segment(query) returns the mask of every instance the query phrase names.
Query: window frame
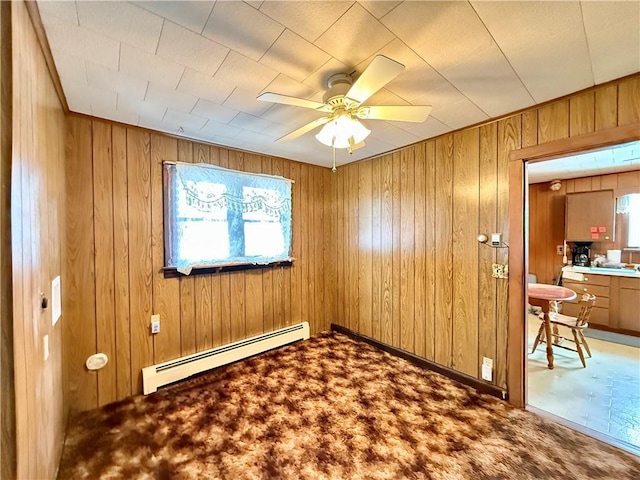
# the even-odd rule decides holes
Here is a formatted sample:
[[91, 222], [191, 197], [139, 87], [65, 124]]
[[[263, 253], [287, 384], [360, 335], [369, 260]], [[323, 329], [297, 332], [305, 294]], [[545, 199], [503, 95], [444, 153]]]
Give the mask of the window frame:
[[[273, 175], [235, 170], [204, 163], [196, 164], [174, 161], [162, 161], [163, 192], [163, 272], [165, 278], [169, 278], [199, 275], [213, 274], [221, 272], [258, 269], [286, 267], [292, 266], [295, 259], [292, 255], [293, 245], [293, 188], [291, 192], [291, 202], [290, 206], [291, 224], [289, 231], [289, 258], [265, 263], [253, 263], [249, 262], [193, 265], [189, 274], [182, 273], [178, 267], [166, 265], [170, 256], [171, 243], [176, 230], [173, 226], [177, 225], [176, 208], [170, 208], [170, 201], [171, 189], [175, 191], [177, 187], [171, 183], [177, 181], [177, 175], [170, 175], [169, 167], [181, 164], [191, 166], [211, 167], [237, 174], [243, 174], [256, 177], [263, 176], [289, 182], [293, 185], [293, 180]], [[248, 182], [245, 186], [255, 186]], [[244, 227], [245, 220], [241, 223]]]

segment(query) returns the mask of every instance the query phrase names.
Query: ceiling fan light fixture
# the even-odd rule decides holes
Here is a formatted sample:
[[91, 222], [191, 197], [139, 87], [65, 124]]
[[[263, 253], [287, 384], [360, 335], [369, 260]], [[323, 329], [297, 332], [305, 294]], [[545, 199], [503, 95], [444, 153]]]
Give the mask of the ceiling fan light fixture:
[[327, 146], [337, 148], [348, 148], [353, 145], [360, 143], [372, 132], [359, 121], [347, 115], [340, 115], [335, 119], [325, 124], [321, 130], [315, 137], [321, 143]]

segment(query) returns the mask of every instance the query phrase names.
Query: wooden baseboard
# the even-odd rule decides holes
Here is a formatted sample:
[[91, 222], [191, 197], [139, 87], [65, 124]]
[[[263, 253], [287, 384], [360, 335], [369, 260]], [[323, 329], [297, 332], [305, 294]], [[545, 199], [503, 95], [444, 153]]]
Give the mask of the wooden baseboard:
[[331, 323], [331, 330], [345, 335], [356, 340], [362, 341], [379, 349], [406, 360], [415, 365], [425, 369], [431, 370], [448, 377], [463, 384], [473, 387], [480, 392], [494, 396], [502, 400], [508, 400], [508, 393], [495, 385], [487, 383], [476, 378], [441, 365], [411, 353], [381, 342], [372, 338], [353, 331], [343, 326]]
[[613, 328], [608, 326], [599, 324], [589, 323], [589, 328], [596, 330], [599, 330], [614, 333], [637, 337], [640, 337], [640, 331]]

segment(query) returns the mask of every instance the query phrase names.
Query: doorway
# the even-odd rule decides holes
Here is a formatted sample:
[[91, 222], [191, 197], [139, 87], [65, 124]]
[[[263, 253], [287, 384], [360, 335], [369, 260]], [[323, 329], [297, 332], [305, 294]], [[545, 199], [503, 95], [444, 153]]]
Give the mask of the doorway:
[[[531, 354], [533, 342], [541, 325], [536, 313], [530, 316], [526, 289], [529, 272], [539, 275], [538, 283], [555, 283], [560, 279], [563, 252], [559, 256], [557, 246], [564, 250], [564, 226], [561, 221], [555, 226], [550, 224], [551, 219], [547, 218], [547, 233], [552, 232], [552, 254], [559, 258], [542, 263], [547, 266], [538, 273], [530, 269], [530, 265], [539, 269], [538, 252], [532, 252], [532, 242], [538, 232], [531, 232], [529, 226], [531, 201], [538, 202], [529, 192], [528, 170], [544, 169], [544, 162], [550, 170], [554, 165], [553, 160], [578, 152], [604, 148], [638, 139], [638, 130], [615, 128], [605, 134], [592, 134], [512, 152], [510, 159], [510, 234], [511, 240], [509, 294], [509, 337], [510, 395], [520, 396], [521, 405], [583, 432], [640, 454], [640, 411], [619, 415], [619, 409], [613, 413], [615, 420], [611, 419], [611, 407], [596, 429], [596, 408], [582, 413], [583, 418], [567, 415], [568, 407], [578, 405], [578, 390], [573, 382], [586, 379], [595, 386], [586, 394], [587, 400], [594, 400], [592, 407], [603, 401], [605, 387], [616, 387], [616, 393], [622, 393], [621, 399], [609, 394], [610, 401], [616, 409], [627, 399], [631, 409], [640, 403], [619, 389], [620, 383], [632, 384], [631, 374], [639, 368], [640, 356], [638, 347], [615, 346], [612, 337], [589, 340], [593, 358], [586, 358], [587, 368], [583, 368], [577, 354], [559, 349], [554, 344], [555, 369], [547, 369], [544, 345]], [[629, 369], [613, 373], [614, 379], [597, 373], [607, 371], [607, 354], [620, 352], [626, 348], [632, 349]], [[612, 436], [620, 420], [626, 420], [631, 432], [623, 440]], [[600, 172], [590, 172], [580, 166], [580, 173], [574, 172], [574, 185], [576, 177], [595, 177]], [[571, 180], [565, 176], [564, 194], [570, 187], [575, 192], [575, 185], [568, 187]], [[537, 182], [547, 184], [536, 188], [550, 188], [550, 178]], [[564, 198], [556, 199], [557, 207], [564, 209]], [[602, 294], [600, 308], [606, 307], [608, 301]], [[553, 235], [553, 229], [561, 236], [558, 243]], [[580, 190], [584, 188], [585, 179], [580, 181]], [[588, 413], [592, 413], [591, 422], [587, 421]], [[598, 380], [604, 383], [601, 387], [597, 387]], [[600, 388], [601, 397], [597, 395], [596, 389]], [[556, 397], [554, 407], [551, 395]]]
[[[547, 367], [546, 344], [534, 346], [541, 324], [539, 307], [530, 307], [527, 316], [527, 405], [621, 442], [640, 448], [640, 312], [623, 310], [632, 298], [620, 298], [620, 292], [632, 288], [640, 306], [640, 253], [635, 231], [640, 222], [640, 160], [640, 141], [624, 144], [535, 163], [527, 167], [528, 214], [529, 282], [562, 286], [578, 293], [576, 301], [554, 303], [551, 316], [558, 321], [571, 321], [579, 315], [579, 301], [584, 290], [592, 293], [597, 297], [589, 315], [588, 326], [577, 331], [578, 341], [584, 332], [584, 344], [581, 348], [585, 361], [583, 366], [570, 328], [561, 325], [553, 346], [555, 367], [552, 371]], [[597, 209], [602, 209], [603, 220], [598, 220]]]

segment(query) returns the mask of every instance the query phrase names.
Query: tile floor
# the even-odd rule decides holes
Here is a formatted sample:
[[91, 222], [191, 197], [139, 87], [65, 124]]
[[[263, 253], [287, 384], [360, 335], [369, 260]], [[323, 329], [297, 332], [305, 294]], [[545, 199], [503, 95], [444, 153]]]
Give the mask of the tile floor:
[[640, 348], [627, 346], [595, 339], [587, 338], [593, 357], [586, 358], [587, 368], [583, 368], [577, 354], [558, 348], [554, 349], [555, 370], [548, 370], [547, 365], [545, 344], [539, 345], [535, 353], [530, 354], [540, 323], [536, 316], [529, 316], [528, 323], [528, 401], [532, 406], [640, 448]]

